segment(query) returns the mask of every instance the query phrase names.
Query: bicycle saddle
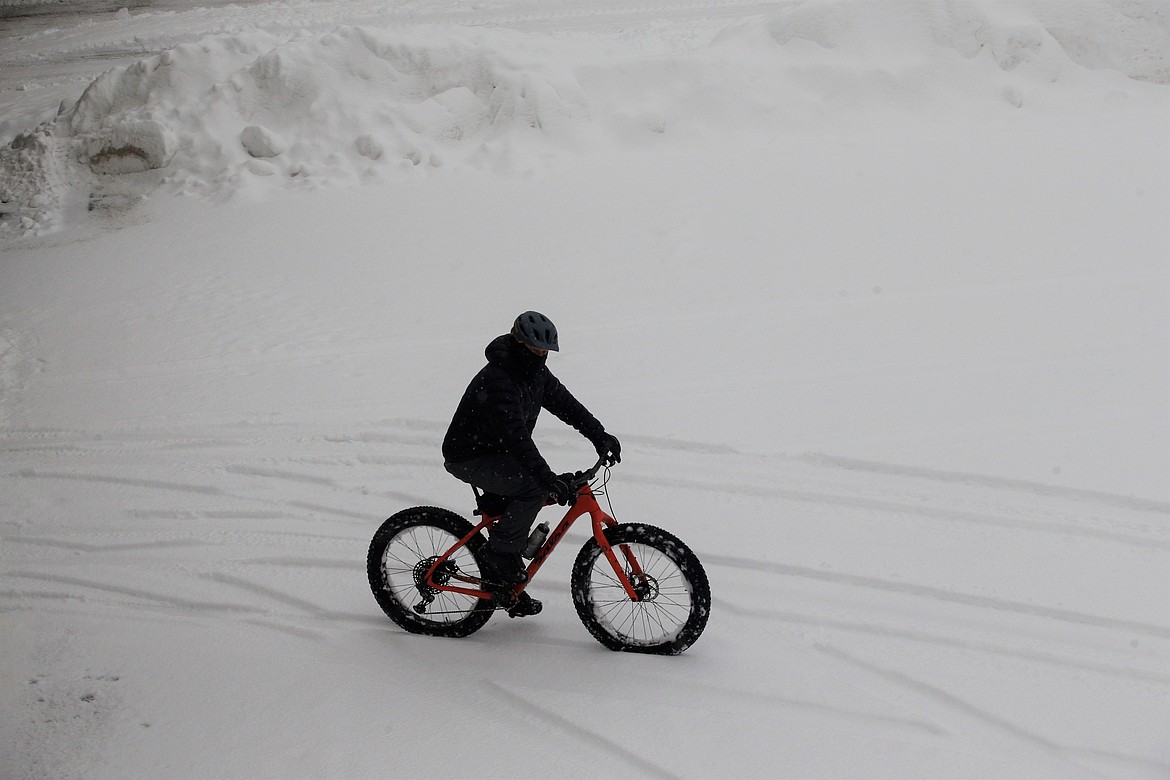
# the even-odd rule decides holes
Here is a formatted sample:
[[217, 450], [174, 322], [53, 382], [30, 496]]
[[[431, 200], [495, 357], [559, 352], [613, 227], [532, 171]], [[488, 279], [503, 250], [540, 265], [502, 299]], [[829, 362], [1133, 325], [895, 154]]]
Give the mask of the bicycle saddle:
[[494, 516], [502, 514], [510, 500], [505, 496], [487, 492], [483, 492], [473, 486], [473, 492], [475, 493], [477, 508], [474, 514], [479, 515]]

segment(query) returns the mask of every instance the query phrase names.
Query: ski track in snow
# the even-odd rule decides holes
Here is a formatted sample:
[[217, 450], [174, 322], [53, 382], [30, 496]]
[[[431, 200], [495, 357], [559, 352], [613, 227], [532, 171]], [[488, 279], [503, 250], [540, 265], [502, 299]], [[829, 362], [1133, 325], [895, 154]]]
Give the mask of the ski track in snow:
[[[292, 426], [163, 430], [80, 431], [20, 430], [0, 434], [4, 465], [0, 480], [9, 512], [0, 528], [0, 614], [108, 615], [124, 622], [227, 620], [294, 643], [300, 653], [328, 653], [339, 638], [353, 631], [397, 635], [364, 589], [364, 548], [382, 518], [409, 503], [440, 504], [466, 511], [469, 497], [441, 471], [436, 455], [441, 427], [425, 423], [381, 422], [350, 433], [301, 431]], [[1040, 602], [1029, 592], [1014, 598], [959, 589], [947, 583], [905, 580], [786, 559], [786, 550], [754, 550], [747, 529], [733, 538], [710, 535], [711, 521], [674, 510], [665, 517], [644, 517], [666, 498], [697, 494], [748, 519], [812, 507], [859, 531], [891, 516], [947, 532], [987, 535], [996, 546], [1101, 544], [1164, 561], [1170, 514], [1155, 505], [1098, 495], [882, 466], [846, 467], [828, 457], [767, 458], [690, 443], [648, 439], [630, 443], [627, 462], [611, 474], [618, 519], [634, 514], [675, 531], [692, 545], [709, 570], [715, 595], [712, 626], [688, 656], [717, 650], [727, 632], [766, 632], [910, 692], [932, 706], [871, 711], [841, 706], [838, 700], [745, 690], [701, 693], [708, 706], [805, 713], [841, 725], [864, 721], [917, 734], [916, 739], [949, 741], [969, 720], [1067, 770], [1090, 771], [1079, 760], [1157, 772], [1170, 766], [1107, 750], [1059, 744], [998, 712], [881, 660], [893, 645], [913, 657], [939, 650], [978, 660], [974, 665], [1024, 664], [1045, 675], [1087, 676], [1166, 694], [1170, 678], [1159, 664], [1170, 638], [1168, 625]], [[489, 680], [488, 691], [586, 752], [602, 752], [636, 776], [684, 776], [589, 726]], [[565, 593], [569, 552], [559, 552], [537, 589], [548, 599], [544, 625], [523, 627], [546, 637], [520, 636], [516, 641], [590, 646]], [[20, 513], [47, 480], [62, 487], [60, 521], [26, 533]], [[460, 642], [433, 641], [436, 654], [455, 644], [510, 642], [512, 623]], [[547, 449], [562, 454], [572, 439], [555, 435]], [[585, 537], [579, 527], [565, 540], [571, 552]], [[710, 480], [710, 473], [741, 475], [735, 480]]]

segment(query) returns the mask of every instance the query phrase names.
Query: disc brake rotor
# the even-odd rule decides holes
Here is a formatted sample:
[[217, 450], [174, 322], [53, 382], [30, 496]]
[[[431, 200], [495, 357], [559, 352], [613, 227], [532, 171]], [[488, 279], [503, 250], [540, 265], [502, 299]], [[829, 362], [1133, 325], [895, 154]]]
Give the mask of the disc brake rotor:
[[640, 575], [629, 574], [630, 581], [636, 594], [638, 595], [639, 601], [654, 601], [658, 596], [660, 591], [657, 579], [644, 573]]

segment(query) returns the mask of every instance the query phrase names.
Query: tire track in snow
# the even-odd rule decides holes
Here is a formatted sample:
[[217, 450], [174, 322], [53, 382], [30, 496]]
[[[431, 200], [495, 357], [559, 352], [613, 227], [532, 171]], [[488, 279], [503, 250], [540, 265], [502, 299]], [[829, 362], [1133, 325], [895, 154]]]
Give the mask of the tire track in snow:
[[[0, 538], [74, 550], [100, 552], [123, 549], [149, 549], [157, 547], [164, 549], [173, 546], [226, 546], [231, 545], [254, 546], [270, 549], [277, 543], [295, 544], [300, 549], [305, 543], [336, 548], [356, 545], [363, 548], [369, 543], [364, 533], [360, 536], [342, 536], [290, 531], [245, 530], [213, 528], [205, 531], [186, 532], [186, 539], [165, 538], [149, 542], [118, 542], [107, 544], [80, 542], [46, 536], [13, 536]], [[138, 537], [163, 535], [166, 531], [123, 531], [119, 532], [84, 532], [77, 535], [88, 536]]]
[[[265, 479], [289, 481], [295, 484], [323, 486], [336, 490], [345, 490], [335, 479], [315, 475], [278, 469], [238, 465], [225, 468], [226, 473]], [[396, 491], [382, 491], [373, 494], [379, 497], [386, 498], [411, 504], [431, 504], [432, 500]], [[333, 514], [336, 510], [326, 509]], [[295, 504], [288, 502], [290, 506]], [[368, 520], [372, 518], [362, 517]]]
[[[444, 431], [437, 429], [422, 431], [404, 425], [395, 427], [403, 433], [388, 433], [365, 431], [349, 435], [334, 434], [322, 436], [322, 441], [333, 444], [386, 444], [398, 446], [415, 446], [434, 447], [441, 441]], [[400, 456], [403, 462], [418, 462], [407, 460], [404, 456]]]
[[826, 655], [853, 666], [867, 671], [894, 684], [940, 702], [1034, 748], [1039, 749], [1065, 769], [1069, 764], [1079, 770], [1078, 775], [1090, 774], [1089, 768], [1071, 761], [1068, 756], [1071, 752], [1122, 760], [1132, 763], [1156, 767], [1164, 771], [1170, 769], [1170, 765], [1138, 757], [1112, 753], [1102, 754], [1095, 751], [1072, 750], [1041, 735], [1034, 733], [995, 714], [986, 711], [956, 695], [936, 686], [914, 678], [901, 672], [866, 661], [831, 645], [818, 643], [816, 649]]
[[301, 501], [287, 501], [285, 505], [315, 513], [327, 514], [367, 522], [375, 522], [378, 520], [374, 516], [313, 503]]
[[224, 469], [227, 473], [231, 474], [268, 479], [290, 481], [295, 483], [317, 485], [329, 487], [336, 487], [336, 482], [332, 479], [315, 475], [254, 466], [232, 465]]
[[283, 557], [277, 556], [247, 559], [239, 561], [239, 563], [251, 565], [266, 565], [270, 566], [318, 569], [335, 569], [365, 573], [364, 563], [359, 560], [323, 559], [289, 556]]
[[[7, 577], [47, 582], [58, 585], [66, 585], [105, 592], [147, 601], [163, 606], [181, 610], [212, 614], [231, 613], [262, 613], [266, 611], [247, 604], [192, 600], [164, 593], [152, 592], [144, 589], [119, 586], [65, 575], [53, 575], [36, 572], [15, 571], [7, 573]], [[77, 597], [82, 600], [87, 600], [82, 596]]]
[[[383, 619], [373, 613], [348, 613], [328, 609], [312, 602], [281, 590], [234, 575], [222, 572], [210, 572], [199, 575], [200, 579], [233, 587], [250, 594], [260, 596], [296, 610], [312, 620], [346, 623], [354, 623], [365, 626], [371, 624], [383, 625]], [[281, 627], [291, 631], [296, 631], [298, 627], [274, 622], [270, 620], [265, 624], [269, 627]], [[251, 611], [263, 613], [270, 618], [283, 616], [275, 615], [271, 610], [256, 607]]]
[[1091, 625], [1120, 631], [1137, 633], [1170, 640], [1170, 627], [1125, 620], [965, 593], [924, 585], [884, 580], [874, 577], [827, 571], [781, 563], [768, 563], [740, 557], [704, 554], [702, 558], [705, 564], [758, 571], [779, 576], [789, 576], [906, 595], [942, 602], [954, 603], [986, 609], [1036, 616], [1068, 623]]
[[[406, 508], [407, 506], [422, 505], [429, 506], [434, 505], [435, 501], [434, 497], [425, 497], [389, 490], [391, 491], [381, 491], [374, 493], [377, 497], [389, 499], [401, 502], [406, 505], [400, 508]], [[470, 499], [467, 503], [474, 507], [474, 503]]]
[[[675, 780], [679, 777], [650, 762], [612, 740], [578, 724], [546, 708], [528, 701], [508, 689], [493, 682], [485, 680], [482, 684], [491, 689], [495, 695], [506, 699], [519, 709], [535, 716], [551, 727], [585, 744], [588, 748], [606, 753], [622, 761], [648, 776]], [[615, 770], [611, 773], [628, 778], [628, 774]]]
[[201, 579], [231, 586], [252, 594], [259, 595], [303, 612], [310, 616], [319, 617], [330, 615], [329, 611], [318, 605], [285, 592], [229, 574], [218, 572], [212, 572], [199, 575]]
[[917, 680], [902, 673], [870, 663], [831, 645], [819, 643], [814, 646], [819, 652], [853, 666], [870, 672], [886, 680], [934, 699], [942, 701], [951, 707], [974, 717], [978, 720], [990, 725], [1014, 738], [1022, 740], [1036, 747], [1059, 754], [1062, 750], [1061, 746], [1040, 735], [1034, 734], [991, 713], [986, 712], [957, 696], [927, 683]]
[[131, 509], [126, 512], [131, 516], [139, 519], [170, 520], [235, 520], [239, 521], [266, 520], [275, 520], [287, 517], [286, 513], [271, 511], [200, 510], [187, 510], [183, 509], [169, 510], [153, 510]]
[[120, 552], [143, 550], [160, 550], [187, 547], [200, 547], [211, 546], [211, 542], [193, 539], [164, 540], [148, 542], [136, 542], [116, 543], [105, 545], [76, 542], [39, 537], [0, 536], [6, 542], [63, 549], [91, 553]]
[[75, 481], [142, 488], [221, 496], [225, 495], [221, 489], [215, 486], [190, 483], [179, 483], [156, 480], [129, 478], [95, 474], [84, 474], [64, 472], [42, 471], [30, 468], [20, 470], [9, 475], [17, 478]]
[[[247, 614], [265, 616], [263, 621], [248, 621], [265, 627], [306, 634], [305, 630], [293, 625], [275, 622], [274, 618], [282, 617], [269, 608], [249, 603], [189, 599], [143, 589], [118, 586], [81, 578], [26, 571], [7, 572], [4, 577], [37, 581], [114, 594], [148, 602], [171, 611], [192, 612], [200, 615]], [[359, 625], [382, 625], [384, 621], [374, 614], [331, 611], [311, 602], [281, 591], [228, 574], [213, 572], [199, 576], [205, 580], [231, 586], [253, 595], [259, 595], [297, 611], [303, 617], [331, 622], [352, 623]], [[61, 592], [29, 591], [10, 589], [0, 592], [0, 596], [18, 601], [32, 598], [55, 601], [75, 600], [84, 603], [96, 601], [84, 593], [71, 591]], [[113, 601], [114, 605], [133, 610], [145, 609], [143, 605], [131, 602]]]
[[815, 453], [811, 453], [798, 459], [811, 464], [851, 471], [862, 471], [877, 474], [925, 479], [938, 482], [976, 485], [1046, 496], [1060, 496], [1127, 509], [1170, 515], [1170, 503], [1083, 489], [1053, 486], [1029, 481], [945, 471], [916, 467], [909, 467]]
[[[83, 602], [87, 601], [86, 597], [71, 592], [55, 591], [2, 590], [0, 594], [0, 599], [24, 600], [29, 599], [37, 599], [60, 602], [73, 600]], [[0, 606], [0, 613], [17, 611], [22, 606]], [[22, 607], [26, 609], [32, 609], [29, 607]]]
[[1106, 540], [1144, 548], [1170, 549], [1170, 541], [1146, 536], [1126, 534], [1074, 525], [1060, 525], [1013, 518], [1000, 518], [989, 515], [935, 507], [914, 505], [892, 501], [857, 498], [819, 492], [767, 487], [759, 485], [719, 483], [630, 475], [623, 475], [623, 481], [680, 489], [789, 500], [815, 504], [884, 512], [896, 515], [911, 516], [937, 522], [951, 521], [975, 525]]
[[89, 454], [91, 450], [75, 445], [44, 443], [45, 444], [5, 445], [0, 447], [0, 453], [11, 455], [22, 455], [33, 454], [43, 456], [53, 456]]
[[967, 651], [984, 653], [1096, 673], [1166, 686], [1170, 686], [1170, 675], [1115, 665], [1077, 660], [1062, 656], [1035, 651], [1017, 649], [987, 642], [965, 640], [934, 633], [896, 628], [884, 625], [856, 622], [801, 614], [788, 611], [745, 608], [729, 601], [714, 599], [719, 611], [748, 618], [774, 621], [877, 636], [923, 644], [939, 645]]
[[[953, 733], [932, 722], [920, 719], [897, 717], [847, 709], [823, 703], [786, 697], [759, 691], [729, 690], [699, 683], [685, 683], [687, 690], [701, 696], [705, 705], [709, 706], [713, 700], [726, 700], [736, 707], [741, 707], [745, 701], [762, 704], [770, 709], [779, 706], [828, 716], [834, 719], [893, 726], [934, 736], [949, 736]], [[676, 706], [687, 706], [690, 702], [680, 701]], [[679, 681], [671, 681], [671, 685], [680, 685]]]
[[327, 641], [329, 635], [326, 631], [321, 631], [283, 624], [270, 620], [255, 618], [257, 619], [246, 619], [245, 622], [272, 631], [299, 639], [307, 640], [318, 644]]
[[361, 536], [343, 536], [290, 531], [240, 530], [220, 528], [207, 532], [216, 544], [254, 546], [269, 549], [275, 546], [295, 545], [300, 550], [304, 543], [314, 545], [349, 548], [355, 544], [364, 550], [370, 542], [363, 531]]

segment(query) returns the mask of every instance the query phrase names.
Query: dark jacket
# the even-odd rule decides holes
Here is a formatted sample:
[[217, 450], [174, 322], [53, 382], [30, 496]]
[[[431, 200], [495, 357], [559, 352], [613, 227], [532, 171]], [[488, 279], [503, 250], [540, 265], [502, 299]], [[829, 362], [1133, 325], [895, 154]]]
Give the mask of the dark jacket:
[[458, 406], [443, 443], [442, 451], [446, 462], [460, 462], [491, 454], [509, 453], [542, 484], [548, 484], [555, 476], [532, 440], [532, 434], [540, 411], [543, 407], [592, 441], [604, 432], [603, 426], [560, 382], [545, 365], [545, 358], [537, 356], [508, 333], [493, 340], [485, 350], [488, 363], [471, 381]]

